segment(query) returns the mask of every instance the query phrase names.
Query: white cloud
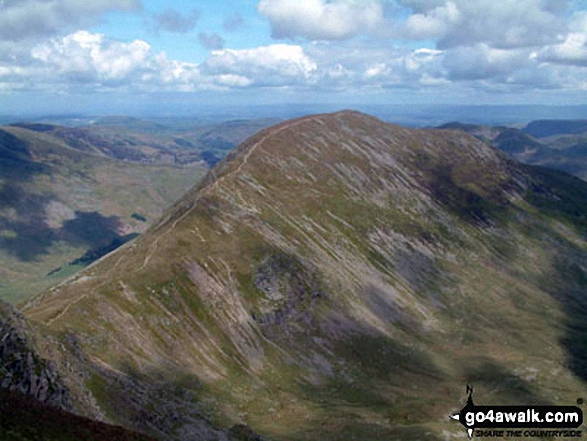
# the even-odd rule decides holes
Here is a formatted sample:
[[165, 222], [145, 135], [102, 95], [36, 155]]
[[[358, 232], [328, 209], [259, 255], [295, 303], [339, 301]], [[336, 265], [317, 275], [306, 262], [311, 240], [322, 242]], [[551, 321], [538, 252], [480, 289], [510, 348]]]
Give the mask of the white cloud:
[[0, 4], [0, 40], [18, 41], [23, 39], [49, 36], [96, 22], [103, 13], [116, 10], [123, 11], [137, 11], [140, 7], [140, 0], [93, 0], [89, 1], [71, 0], [2, 0]]
[[110, 39], [101, 34], [79, 31], [64, 37], [50, 39], [33, 47], [27, 57], [0, 60], [0, 91], [40, 90], [53, 92], [119, 90], [148, 92], [217, 90], [275, 88], [297, 91], [365, 93], [390, 89], [427, 89], [439, 91], [479, 89], [502, 93], [538, 89], [580, 90], [585, 84], [585, 34], [573, 31], [557, 44], [525, 48], [495, 48], [485, 42], [439, 50], [423, 47], [416, 49], [392, 45], [388, 42], [371, 40], [319, 41], [302, 46], [295, 44], [277, 44], [246, 49], [215, 49], [202, 64], [171, 59], [163, 52], [155, 53], [147, 42], [140, 40], [125, 42]]
[[95, 90], [119, 88], [142, 91], [178, 91], [191, 92], [199, 90], [241, 88], [257, 86], [303, 86], [313, 82], [317, 67], [316, 63], [306, 55], [300, 46], [280, 44], [243, 50], [226, 49], [213, 51], [203, 64], [192, 63], [169, 59], [164, 52], [153, 54], [149, 44], [141, 40], [126, 42], [108, 39], [104, 35], [81, 31], [60, 38], [55, 38], [34, 47], [30, 53], [30, 59], [22, 66], [8, 63], [0, 64], [0, 87], [4, 90], [26, 88], [58, 91]]
[[258, 11], [270, 20], [273, 38], [292, 38], [301, 37], [311, 40], [340, 40], [362, 35], [418, 40], [434, 39], [439, 50], [481, 44], [500, 49], [540, 46], [558, 43], [561, 36], [567, 33], [568, 15], [572, 10], [573, 1], [568, 0], [398, 0], [392, 3], [381, 0], [297, 0], [259, 0]]
[[569, 26], [569, 32], [560, 43], [544, 47], [535, 53], [535, 56], [538, 60], [561, 64], [580, 66], [587, 66], [587, 12], [578, 12], [574, 14]]
[[456, 80], [467, 80], [486, 79], [496, 77], [501, 75], [506, 76], [518, 69], [529, 66], [532, 62], [529, 50], [523, 49], [511, 50], [490, 48], [487, 44], [482, 43], [472, 46], [456, 48], [445, 52], [443, 64], [447, 70], [449, 79]]
[[0, 63], [0, 88], [4, 90], [42, 90], [50, 92], [67, 92], [121, 89], [144, 91], [193, 91], [213, 87], [212, 80], [201, 77], [197, 64], [168, 59], [164, 51], [154, 55], [149, 44], [141, 40], [137, 40], [127, 43], [109, 39], [103, 35], [80, 31], [61, 38], [55, 38], [33, 47], [28, 60], [20, 65], [13, 63]]
[[445, 4], [438, 6], [424, 13], [416, 13], [408, 17], [405, 24], [406, 33], [410, 38], [423, 40], [423, 39], [443, 37], [449, 33], [459, 22], [462, 18], [462, 15], [454, 2], [450, 1]]
[[239, 82], [258, 85], [288, 85], [299, 84], [311, 81], [317, 68], [317, 64], [307, 56], [301, 46], [296, 45], [277, 44], [258, 48], [241, 50], [227, 49], [213, 51], [210, 56], [201, 67], [202, 72], [209, 75], [235, 75], [240, 78]]
[[144, 68], [146, 63], [150, 56], [151, 48], [146, 42], [139, 40], [128, 43], [106, 40], [103, 35], [81, 31], [59, 39], [54, 39], [47, 43], [35, 47], [32, 51], [32, 57], [43, 62], [48, 69], [53, 69], [59, 74], [63, 74], [71, 77], [98, 81], [119, 80], [126, 78], [134, 71]]
[[538, 53], [536, 55], [539, 60], [555, 63], [582, 66], [587, 66], [587, 32], [582, 33], [571, 33], [566, 36], [565, 41], [559, 44], [546, 47]]
[[258, 5], [259, 12], [270, 20], [273, 38], [286, 38], [303, 37], [313, 40], [333, 40], [349, 38], [360, 33], [375, 32], [383, 22], [383, 9], [381, 3], [376, 0], [355, 1], [351, 0], [300, 0], [296, 1], [286, 0], [261, 0]]
[[441, 0], [404, 0], [400, 2], [413, 13], [405, 21], [402, 34], [411, 39], [425, 39], [432, 38], [437, 40], [437, 46], [441, 49], [462, 46], [471, 46], [482, 43], [495, 48], [505, 49], [550, 44], [556, 42], [560, 34], [565, 32], [565, 15], [569, 10], [570, 2], [563, 0], [556, 2], [549, 0]]

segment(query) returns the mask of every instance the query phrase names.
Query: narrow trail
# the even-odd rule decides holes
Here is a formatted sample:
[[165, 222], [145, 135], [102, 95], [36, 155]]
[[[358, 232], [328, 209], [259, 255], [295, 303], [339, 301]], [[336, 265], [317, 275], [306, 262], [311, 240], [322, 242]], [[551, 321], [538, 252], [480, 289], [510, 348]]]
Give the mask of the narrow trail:
[[[142, 264], [136, 271], [144, 269], [149, 263], [151, 259], [157, 251], [159, 242], [174, 230], [178, 223], [191, 213], [197, 205], [198, 199], [202, 196], [214, 190], [229, 177], [236, 175], [241, 172], [251, 156], [268, 138], [277, 134], [285, 130], [290, 129], [306, 122], [319, 119], [318, 115], [311, 117], [305, 117], [298, 120], [287, 123], [267, 133], [248, 150], [244, 155], [240, 164], [232, 171], [218, 178], [209, 186], [201, 190], [199, 194], [189, 208], [178, 218], [172, 223], [166, 231], [159, 236], [149, 245], [147, 255]], [[50, 326], [55, 322], [60, 319], [75, 305], [94, 293], [101, 287], [110, 281], [110, 277], [125, 256], [121, 256], [102, 278], [102, 282], [98, 284], [88, 292], [72, 300], [66, 304], [61, 312], [45, 323]]]
[[247, 164], [250, 157], [266, 140], [266, 139], [283, 131], [289, 129], [306, 122], [318, 119], [320, 117], [307, 117], [284, 125], [267, 133], [246, 152], [240, 164], [233, 170], [217, 179], [209, 186], [201, 190], [201, 192], [188, 210], [173, 222], [169, 229], [158, 237], [150, 244], [148, 253], [142, 265], [136, 270], [141, 270], [145, 268], [157, 250], [159, 241], [171, 232], [172, 232], [178, 223], [190, 213], [191, 213], [196, 206], [199, 198], [203, 195], [212, 191], [217, 188], [219, 184], [229, 177], [240, 173], [245, 165]]

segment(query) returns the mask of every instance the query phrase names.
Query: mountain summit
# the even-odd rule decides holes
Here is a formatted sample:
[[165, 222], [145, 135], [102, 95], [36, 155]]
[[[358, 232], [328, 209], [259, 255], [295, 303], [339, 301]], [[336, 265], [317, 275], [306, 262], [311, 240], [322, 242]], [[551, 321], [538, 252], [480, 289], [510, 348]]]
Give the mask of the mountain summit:
[[462, 407], [466, 382], [474, 383], [478, 399], [497, 404], [573, 404], [585, 382], [585, 312], [587, 184], [568, 175], [516, 163], [497, 150], [460, 131], [407, 129], [356, 112], [345, 111], [291, 120], [263, 130], [239, 146], [144, 235], [86, 269], [82, 273], [29, 302], [22, 312], [45, 337], [40, 351], [57, 365], [78, 413], [169, 439], [226, 439], [251, 429], [270, 440], [357, 439], [438, 439], [461, 429], [446, 417]]

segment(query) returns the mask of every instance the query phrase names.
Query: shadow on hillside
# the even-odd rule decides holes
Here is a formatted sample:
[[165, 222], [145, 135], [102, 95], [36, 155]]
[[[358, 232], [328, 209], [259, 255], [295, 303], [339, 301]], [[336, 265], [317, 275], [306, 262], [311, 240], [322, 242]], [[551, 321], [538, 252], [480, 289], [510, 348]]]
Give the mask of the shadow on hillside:
[[104, 245], [119, 237], [118, 232], [122, 225], [118, 217], [114, 216], [107, 217], [97, 212], [87, 212], [75, 211], [76, 218], [64, 222], [62, 228], [56, 232], [58, 237], [74, 245], [86, 246], [94, 248]]
[[[478, 394], [478, 400], [477, 404], [492, 404], [515, 405], [547, 405], [551, 404], [549, 400], [536, 393], [535, 389], [531, 383], [488, 358], [480, 357], [474, 364], [469, 363], [464, 373], [467, 383], [474, 385], [475, 389], [484, 389], [491, 392], [491, 398]], [[487, 403], [488, 399], [495, 401], [491, 403]]]
[[12, 221], [5, 218], [0, 218], [0, 228], [6, 232], [0, 239], [0, 249], [24, 262], [34, 261], [43, 255], [48, 254], [51, 247], [56, 241], [63, 241], [72, 245], [94, 249], [104, 246], [121, 237], [118, 232], [121, 226], [120, 218], [113, 216], [107, 217], [97, 212], [75, 212], [76, 218], [66, 221], [61, 228], [55, 229], [48, 226], [44, 217], [45, 203], [41, 201], [34, 206], [37, 213], [22, 217], [19, 221]]
[[566, 257], [557, 259], [554, 263], [555, 268], [551, 280], [544, 281], [553, 288], [548, 289], [552, 296], [560, 302], [567, 316], [567, 321], [565, 334], [561, 341], [569, 356], [568, 365], [572, 372], [584, 381], [587, 381], [587, 274], [583, 268], [587, 268], [587, 257], [583, 254], [582, 258], [570, 259]]
[[44, 208], [51, 198], [51, 195], [38, 195], [30, 194], [26, 187], [37, 175], [50, 173], [47, 166], [35, 162], [26, 142], [19, 138], [5, 131], [0, 130], [0, 248], [23, 261], [33, 260], [37, 255], [45, 253], [54, 239], [52, 232], [48, 229], [44, 217]]
[[46, 207], [55, 197], [52, 193], [34, 194], [28, 186], [40, 175], [51, 175], [50, 167], [36, 162], [26, 142], [6, 131], [0, 129], [0, 249], [21, 261], [30, 262], [47, 253], [54, 243], [61, 240], [73, 245], [95, 249], [110, 243], [120, 237], [118, 233], [122, 224], [117, 217], [107, 217], [97, 212], [76, 212], [74, 219], [65, 221], [60, 228], [52, 228], [47, 224]]
[[[540, 286], [560, 303], [567, 317], [565, 334], [561, 341], [569, 356], [568, 365], [572, 372], [583, 381], [587, 381], [587, 253], [584, 248], [560, 235], [550, 235], [548, 242], [548, 249], [552, 250], [553, 259], [550, 273], [544, 274], [544, 279], [540, 281]], [[575, 231], [583, 240], [587, 240], [587, 183], [575, 177], [557, 171], [535, 166], [526, 166], [534, 178], [525, 199], [541, 212], [575, 227]]]
[[434, 434], [429, 428], [424, 425], [408, 424], [397, 425], [393, 427], [389, 427], [379, 423], [370, 423], [362, 421], [351, 422], [344, 419], [345, 415], [342, 415], [338, 418], [331, 421], [323, 422], [322, 427], [306, 430], [301, 430], [296, 433], [288, 433], [286, 439], [299, 440], [315, 439], [316, 440], [408, 440], [437, 441], [447, 439], [446, 437], [440, 437]]

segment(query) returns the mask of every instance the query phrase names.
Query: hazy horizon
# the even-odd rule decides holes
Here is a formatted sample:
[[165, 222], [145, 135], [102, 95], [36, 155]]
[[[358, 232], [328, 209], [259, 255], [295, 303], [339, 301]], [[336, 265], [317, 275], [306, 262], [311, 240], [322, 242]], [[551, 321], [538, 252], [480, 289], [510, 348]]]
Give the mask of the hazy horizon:
[[509, 105], [391, 105], [363, 105], [359, 104], [339, 105], [285, 103], [253, 106], [224, 105], [177, 108], [144, 108], [137, 111], [121, 112], [70, 112], [6, 114], [0, 114], [0, 124], [11, 124], [21, 122], [37, 122], [73, 126], [101, 123], [101, 119], [112, 117], [131, 118], [161, 122], [168, 120], [199, 120], [203, 123], [243, 119], [287, 119], [310, 114], [335, 112], [341, 110], [356, 110], [376, 116], [384, 120], [403, 125], [419, 127], [439, 125], [444, 123], [455, 122], [478, 124], [520, 126], [535, 120], [548, 119], [584, 119], [587, 112], [587, 106]]

